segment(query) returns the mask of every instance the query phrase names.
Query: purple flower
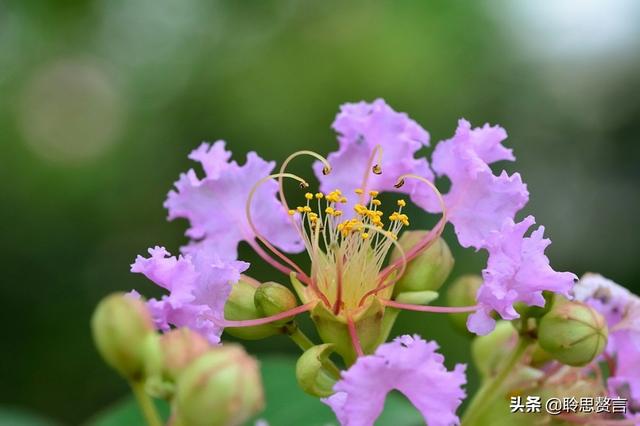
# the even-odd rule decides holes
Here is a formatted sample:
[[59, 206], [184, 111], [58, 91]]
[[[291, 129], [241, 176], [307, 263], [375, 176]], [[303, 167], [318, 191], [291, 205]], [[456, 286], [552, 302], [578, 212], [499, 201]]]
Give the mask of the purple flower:
[[[614, 282], [598, 274], [589, 273], [583, 276], [573, 289], [575, 299], [587, 303], [603, 315], [607, 321], [609, 329], [609, 337], [606, 351], [607, 355], [614, 363], [608, 382], [608, 386], [612, 396], [626, 397], [635, 407], [640, 407], [640, 370], [639, 366], [640, 354], [640, 298]], [[640, 418], [640, 410], [635, 414]]]
[[[205, 178], [199, 179], [193, 169], [181, 175], [175, 186], [176, 190], [170, 191], [164, 206], [169, 210], [169, 221], [178, 218], [188, 218], [190, 225], [185, 234], [192, 239], [192, 243], [182, 250], [186, 253], [193, 253], [203, 250], [210, 255], [233, 260], [237, 259], [237, 246], [240, 241], [246, 241], [250, 244], [255, 244], [255, 234], [249, 224], [246, 214], [246, 206], [250, 193], [256, 184], [271, 173], [275, 166], [275, 162], [266, 162], [253, 152], [248, 153], [245, 165], [240, 166], [234, 161], [230, 161], [231, 152], [225, 150], [225, 142], [219, 141], [212, 145], [204, 143], [190, 154], [190, 159], [200, 162], [205, 172]], [[251, 204], [251, 213], [255, 224], [259, 232], [275, 245], [288, 252], [301, 252], [304, 247], [295, 229], [288, 218], [286, 211], [275, 196], [278, 186], [275, 181], [271, 180], [261, 185], [257, 190]]]
[[434, 342], [426, 342], [418, 336], [405, 335], [397, 338], [392, 342], [381, 345], [373, 355], [360, 357], [352, 367], [342, 374], [342, 379], [334, 385], [335, 394], [323, 401], [333, 409], [342, 426], [371, 426], [382, 411], [387, 394], [394, 389], [404, 394], [409, 400], [422, 414], [426, 423], [430, 426], [445, 426], [458, 424], [457, 409], [466, 395], [462, 387], [466, 382], [465, 365], [457, 364], [453, 371], [448, 371], [443, 363], [444, 357], [436, 352], [438, 345]]
[[[407, 181], [400, 191], [394, 187], [401, 175], [411, 173], [433, 180], [433, 175], [425, 158], [415, 158], [416, 152], [429, 144], [429, 135], [423, 128], [404, 113], [396, 112], [380, 98], [371, 103], [362, 102], [343, 104], [332, 126], [338, 132], [339, 150], [329, 154], [327, 158], [333, 170], [327, 176], [322, 173], [323, 165], [320, 161], [314, 164], [315, 173], [320, 182], [320, 191], [327, 192], [339, 189], [346, 194], [353, 194], [355, 189], [362, 188], [366, 194], [368, 189], [374, 189], [378, 191], [392, 191], [417, 195], [431, 191], [414, 181]], [[344, 209], [351, 214], [355, 201], [351, 198]], [[371, 168], [375, 165], [381, 166], [382, 174], [371, 174]], [[379, 156], [374, 152], [377, 145], [382, 149], [380, 165], [378, 164]], [[367, 175], [367, 185], [363, 182]]]
[[483, 271], [484, 282], [476, 295], [480, 309], [469, 317], [468, 326], [470, 331], [483, 335], [493, 330], [496, 321], [488, 315], [494, 309], [503, 319], [510, 320], [520, 317], [513, 306], [517, 301], [532, 306], [544, 306], [545, 302], [542, 292], [547, 290], [568, 296], [577, 276], [568, 272], [557, 272], [552, 269], [544, 252], [546, 248], [551, 242], [543, 237], [545, 227], [541, 226], [528, 237], [523, 236], [536, 221], [531, 215], [518, 224], [510, 219], [506, 219], [500, 231], [493, 231], [487, 238], [486, 245], [489, 255], [487, 267]]
[[150, 258], [139, 256], [131, 266], [131, 271], [143, 274], [157, 285], [169, 291], [161, 300], [152, 299], [147, 302], [157, 327], [165, 332], [172, 325], [178, 327], [189, 327], [207, 337], [211, 343], [218, 343], [223, 329], [214, 323], [213, 319], [223, 319], [224, 306], [233, 286], [240, 278], [240, 274], [248, 268], [249, 263], [238, 261], [223, 261], [216, 257], [202, 251], [192, 255], [172, 257], [163, 246], [149, 249]]
[[[515, 173], [510, 176], [504, 171], [498, 176], [494, 175], [488, 164], [502, 160], [515, 160], [511, 150], [504, 147], [502, 143], [507, 137], [505, 130], [498, 126], [492, 127], [488, 125], [473, 129], [468, 121], [460, 119], [454, 138], [438, 143], [432, 156], [433, 168], [439, 176], [445, 176], [451, 181], [451, 188], [444, 198], [449, 220], [454, 226], [460, 244], [465, 247], [483, 248], [488, 235], [493, 231], [499, 229], [505, 219], [514, 219], [515, 215], [528, 201], [528, 191], [519, 174]], [[415, 201], [422, 207], [433, 212], [440, 211], [431, 193], [427, 196]]]

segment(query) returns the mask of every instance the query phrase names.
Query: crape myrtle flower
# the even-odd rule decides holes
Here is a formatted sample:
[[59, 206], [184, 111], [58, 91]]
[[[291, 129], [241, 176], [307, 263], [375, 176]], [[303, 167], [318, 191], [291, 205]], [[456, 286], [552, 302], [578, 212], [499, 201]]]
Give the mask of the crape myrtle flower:
[[168, 295], [163, 296], [160, 300], [150, 299], [147, 303], [157, 328], [167, 332], [170, 328], [169, 324], [179, 327], [188, 327], [200, 333], [214, 344], [219, 342], [222, 329], [214, 320], [214, 318], [222, 319], [224, 305], [231, 291], [232, 285], [240, 279], [240, 274], [249, 267], [248, 263], [240, 261], [224, 261], [203, 251], [190, 255], [172, 256], [163, 246], [149, 249], [150, 258], [139, 256], [131, 266], [131, 272], [142, 274], [159, 286], [169, 291]]
[[[487, 334], [494, 325], [488, 314], [495, 311], [508, 320], [517, 317], [512, 305], [516, 302], [538, 305], [543, 302], [540, 293], [545, 290], [567, 292], [573, 281], [572, 274], [553, 272], [543, 251], [550, 241], [542, 238], [542, 228], [525, 238], [532, 219], [515, 224], [515, 215], [528, 201], [528, 192], [519, 175], [494, 174], [489, 165], [497, 161], [515, 159], [510, 150], [501, 145], [507, 134], [499, 127], [473, 128], [462, 119], [453, 138], [438, 144], [433, 155], [433, 169], [451, 182], [451, 189], [444, 196], [437, 190], [428, 160], [417, 153], [429, 145], [429, 134], [405, 114], [394, 111], [383, 100], [344, 105], [332, 126], [339, 134], [339, 149], [326, 158], [310, 150], [292, 153], [275, 172], [274, 165], [249, 152], [246, 163], [239, 167], [221, 141], [202, 145], [190, 154], [190, 158], [201, 163], [205, 173], [201, 179], [193, 169], [182, 175], [164, 203], [170, 218], [187, 218], [190, 243], [182, 249], [183, 256], [171, 257], [163, 248], [152, 249], [150, 258], [138, 258], [131, 271], [141, 272], [171, 293], [149, 303], [158, 326], [165, 330], [172, 326], [189, 326], [207, 335], [212, 342], [217, 342], [223, 327], [250, 327], [280, 321], [308, 311], [323, 341], [330, 344], [350, 368], [339, 383], [331, 404], [344, 424], [365, 424], [349, 420], [351, 407], [362, 407], [357, 416], [374, 421], [388, 390], [397, 388], [406, 394], [432, 424], [455, 424], [455, 410], [464, 394], [459, 388], [464, 382], [463, 367], [447, 373], [435, 345], [409, 336], [383, 346], [400, 309], [441, 313], [478, 312], [469, 323], [471, 331]], [[447, 222], [452, 223], [462, 246], [488, 250], [490, 257], [478, 295], [478, 305], [459, 307], [427, 306], [431, 292], [393, 293], [408, 264], [438, 241]], [[237, 260], [237, 245], [245, 240], [261, 258], [289, 277], [302, 305], [270, 316], [232, 321], [224, 318], [224, 304], [247, 264]], [[439, 222], [413, 245], [404, 249], [398, 242], [401, 231], [411, 225], [404, 198], [395, 201], [391, 210], [378, 198], [381, 192], [404, 194], [425, 211], [441, 215]], [[320, 187], [316, 192], [304, 179], [286, 170], [291, 161], [302, 156], [313, 156]], [[361, 372], [371, 368], [385, 380], [381, 389], [370, 389], [373, 398], [359, 401], [352, 391], [360, 381]], [[429, 386], [411, 378], [403, 363], [421, 360], [430, 368], [413, 365], [413, 372], [427, 383], [439, 375], [447, 378], [445, 391], [433, 392]], [[306, 191], [291, 207], [284, 191], [284, 179], [296, 180]], [[304, 250], [311, 260], [310, 270], [305, 271], [286, 253], [298, 253]], [[407, 376], [407, 388], [393, 380], [394, 376]], [[388, 261], [391, 249], [400, 255]]]
[[515, 224], [511, 218], [506, 218], [500, 231], [494, 231], [487, 237], [486, 247], [489, 253], [488, 265], [483, 271], [484, 284], [480, 288], [476, 297], [481, 309], [469, 316], [468, 327], [470, 331], [483, 335], [493, 330], [495, 326], [495, 321], [489, 314], [494, 309], [503, 319], [510, 320], [520, 317], [513, 305], [519, 301], [531, 306], [545, 306], [545, 300], [542, 294], [543, 290], [552, 291], [567, 296], [576, 278], [574, 274], [567, 272], [557, 272], [552, 269], [544, 252], [551, 241], [543, 237], [545, 227], [541, 226], [528, 237], [524, 234], [536, 222], [532, 215]]
[[604, 358], [609, 365], [610, 374], [607, 382], [610, 394], [614, 397], [626, 397], [629, 401], [628, 414], [640, 421], [640, 298], [614, 282], [598, 274], [588, 273], [583, 276], [575, 286], [573, 291], [576, 300], [582, 301], [593, 307], [605, 317], [609, 330], [609, 338]]
[[434, 342], [426, 342], [418, 336], [404, 335], [378, 347], [374, 354], [361, 357], [350, 369], [342, 373], [342, 378], [334, 387], [336, 393], [323, 401], [333, 409], [342, 425], [353, 426], [371, 426], [383, 410], [386, 395], [393, 390], [399, 390], [420, 411], [429, 426], [447, 426], [460, 423], [455, 413], [466, 395], [462, 387], [466, 383], [465, 370], [466, 366], [461, 364], [456, 365], [453, 371], [448, 371], [443, 363], [444, 357], [436, 352], [438, 345]]

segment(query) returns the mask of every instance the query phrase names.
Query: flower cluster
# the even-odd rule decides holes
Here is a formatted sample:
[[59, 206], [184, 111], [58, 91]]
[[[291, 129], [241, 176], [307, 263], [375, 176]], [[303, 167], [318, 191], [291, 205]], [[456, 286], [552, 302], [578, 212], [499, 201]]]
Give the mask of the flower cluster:
[[[464, 365], [448, 372], [436, 343], [405, 335], [385, 344], [400, 309], [443, 313], [469, 312], [468, 329], [483, 336], [495, 328], [495, 315], [510, 321], [520, 317], [515, 305], [545, 306], [544, 291], [569, 296], [576, 277], [571, 273], [553, 271], [544, 252], [550, 241], [543, 237], [543, 226], [526, 236], [535, 221], [531, 215], [518, 222], [515, 216], [528, 202], [528, 191], [519, 174], [495, 173], [491, 167], [495, 162], [515, 160], [512, 151], [502, 144], [508, 135], [498, 125], [473, 128], [469, 122], [461, 119], [453, 137], [437, 144], [429, 160], [417, 152], [430, 146], [429, 133], [405, 114], [395, 111], [382, 100], [343, 105], [332, 127], [338, 132], [339, 149], [325, 157], [309, 150], [293, 153], [276, 172], [275, 165], [250, 152], [243, 166], [234, 161], [224, 142], [204, 143], [188, 156], [200, 164], [205, 174], [201, 178], [193, 168], [180, 176], [165, 203], [170, 219], [187, 218], [189, 242], [175, 258], [160, 246], [149, 250], [150, 257], [138, 257], [130, 270], [144, 275], [169, 292], [161, 299], [147, 301], [155, 323], [160, 330], [185, 326], [202, 333], [213, 344], [219, 344], [222, 331], [246, 328], [248, 336], [255, 327], [270, 326], [272, 332], [299, 333], [294, 315], [308, 311], [322, 340], [343, 359], [347, 369], [341, 372], [327, 359], [320, 367], [332, 375], [332, 387], [317, 392], [333, 409], [343, 425], [371, 425], [380, 413], [387, 393], [394, 389], [402, 392], [419, 409], [430, 426], [457, 424], [456, 410], [464, 397]], [[437, 286], [428, 281], [402, 285], [410, 270], [439, 267], [427, 253], [442, 244], [440, 236], [447, 223], [451, 223], [461, 246], [488, 251], [488, 262], [474, 304], [460, 307], [429, 306]], [[266, 293], [257, 280], [243, 275], [250, 265], [238, 259], [238, 244], [244, 240], [262, 259], [290, 278], [301, 305], [285, 308], [275, 300], [257, 295]], [[402, 233], [412, 223], [404, 208], [408, 202], [401, 198], [386, 213], [381, 198], [384, 192], [406, 197], [426, 213], [441, 215], [438, 224], [408, 244]], [[291, 161], [304, 155], [316, 159], [313, 168], [320, 184], [317, 190], [309, 190], [310, 183], [286, 170]], [[302, 202], [290, 207], [285, 194], [285, 180], [293, 180], [307, 190], [298, 197]], [[312, 266], [306, 272], [289, 255], [306, 251]], [[443, 195], [437, 189], [438, 178], [448, 178], [451, 188]], [[231, 312], [230, 301], [248, 311], [225, 317], [225, 308]], [[242, 282], [256, 283], [241, 288]], [[312, 375], [300, 381], [308, 384]]]

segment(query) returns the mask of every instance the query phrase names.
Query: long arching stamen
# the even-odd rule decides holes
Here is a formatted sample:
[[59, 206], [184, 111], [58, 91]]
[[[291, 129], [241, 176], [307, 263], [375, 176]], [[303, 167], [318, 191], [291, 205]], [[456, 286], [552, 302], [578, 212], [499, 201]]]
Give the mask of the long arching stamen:
[[389, 307], [407, 310], [426, 312], [443, 313], [459, 313], [474, 312], [479, 309], [479, 305], [456, 307], [429, 306], [412, 304], [402, 303], [390, 300], [382, 300], [381, 302], [385, 305]]
[[353, 346], [356, 353], [358, 357], [363, 356], [364, 354], [359, 337], [357, 333], [356, 325], [350, 313], [347, 316], [347, 323], [348, 329]]
[[[268, 249], [282, 260], [291, 266], [299, 275], [300, 280], [308, 284], [309, 278], [295, 262], [294, 262], [268, 242], [257, 229], [251, 217], [251, 203], [256, 192], [260, 185], [269, 180], [278, 177], [288, 177], [300, 182], [301, 186], [306, 187], [308, 186], [307, 182], [303, 179], [296, 175], [288, 173], [283, 174], [273, 174], [260, 179], [252, 188], [247, 199], [245, 209], [245, 213], [250, 227], [257, 239], [265, 245]], [[291, 270], [287, 272], [287, 276]]]
[[278, 178], [279, 190], [279, 194], [281, 202], [284, 206], [286, 210], [290, 210], [285, 196], [283, 184], [283, 179], [285, 176], [285, 172], [286, 168], [291, 161], [298, 156], [307, 155], [311, 156], [317, 159], [323, 163], [323, 174], [328, 175], [331, 171], [331, 167], [327, 159], [315, 152], [308, 150], [302, 150], [293, 153], [286, 158], [282, 164], [279, 171], [280, 177]]
[[[364, 191], [360, 195], [360, 203], [364, 205], [364, 198], [367, 191], [367, 187], [370, 174], [372, 172], [377, 175], [382, 174], [381, 162], [382, 164], [382, 146], [378, 144], [374, 148], [370, 156], [366, 167], [363, 176], [361, 189]], [[376, 154], [377, 156], [377, 161], [375, 164], [374, 161]]]
[[396, 239], [397, 237], [392, 233], [388, 231], [378, 229], [373, 226], [364, 223], [362, 226], [370, 229], [374, 229], [376, 233], [381, 234], [390, 240], [390, 241], [399, 252], [401, 256], [400, 272], [391, 280], [385, 284], [382, 283], [385, 281], [380, 279], [375, 289], [369, 291], [362, 296], [357, 306], [362, 306], [367, 298], [372, 295], [374, 295], [385, 289], [394, 285], [405, 272], [407, 263], [405, 252]]
[[311, 302], [306, 304], [298, 306], [292, 309], [270, 316], [256, 319], [246, 320], [231, 320], [210, 318], [217, 325], [221, 327], [232, 327], [236, 328], [241, 327], [246, 327], [262, 325], [300, 314], [311, 310], [315, 304], [315, 302]]
[[[442, 195], [432, 182], [423, 177], [413, 174], [406, 174], [399, 177], [398, 181], [395, 186], [399, 189], [404, 183], [406, 178], [414, 178], [428, 185], [437, 197], [442, 213], [440, 220], [434, 228], [428, 232], [426, 236], [421, 239], [418, 243], [413, 246], [407, 251], [406, 262], [410, 261], [414, 258], [421, 252], [426, 249], [439, 238], [443, 231], [447, 221], [447, 217], [446, 206]], [[386, 267], [381, 273], [381, 279], [384, 279], [390, 275], [393, 270], [397, 269], [400, 260], [397, 260]]]

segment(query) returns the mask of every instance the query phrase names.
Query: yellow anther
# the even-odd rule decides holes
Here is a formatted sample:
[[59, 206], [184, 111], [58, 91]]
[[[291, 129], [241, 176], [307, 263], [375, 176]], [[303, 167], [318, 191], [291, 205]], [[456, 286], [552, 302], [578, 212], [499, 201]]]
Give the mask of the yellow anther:
[[381, 211], [375, 211], [376, 215], [378, 216], [382, 216], [383, 214], [383, 212]]
[[341, 196], [342, 194], [341, 190], [337, 189], [333, 191], [338, 195]]
[[375, 198], [376, 197], [379, 195], [379, 191], [372, 190], [374, 191], [370, 191], [369, 194], [370, 196]]
[[324, 196], [325, 195], [321, 192], [319, 192], [315, 194], [315, 198], [318, 199], [322, 199]]
[[305, 194], [305, 198], [308, 200], [312, 200], [314, 196], [312, 193], [308, 192], [306, 193]]
[[337, 217], [342, 215], [343, 212], [339, 210], [337, 210], [332, 214]]
[[330, 207], [328, 207], [325, 209], [325, 213], [330, 214], [328, 215], [333, 215], [335, 211], [334, 208]]
[[367, 233], [361, 233], [361, 237], [364, 241], [365, 240], [369, 238], [369, 234]]
[[296, 207], [296, 210], [301, 213], [305, 212], [304, 211], [304, 207], [300, 206]]
[[379, 206], [383, 203], [379, 200], [377, 199], [373, 199], [375, 200], [372, 200], [372, 204], [376, 206]]
[[406, 203], [404, 199], [401, 199], [397, 201], [397, 205], [401, 207], [405, 207], [406, 205]]
[[357, 190], [356, 188], [354, 192], [359, 195], [362, 195], [364, 193], [363, 189], [359, 188]]
[[305, 206], [304, 205], [303, 210], [305, 213], [309, 213], [313, 211], [312, 210], [309, 206]]
[[295, 214], [295, 210], [288, 210], [288, 215], [293, 216]]
[[341, 203], [347, 203], [347, 201], [348, 201], [346, 197], [344, 197], [344, 196], [340, 198], [339, 201]]

